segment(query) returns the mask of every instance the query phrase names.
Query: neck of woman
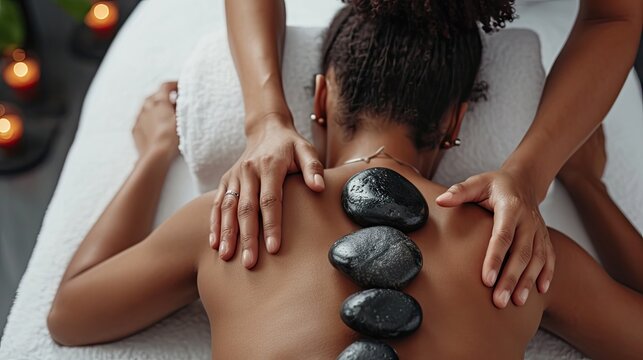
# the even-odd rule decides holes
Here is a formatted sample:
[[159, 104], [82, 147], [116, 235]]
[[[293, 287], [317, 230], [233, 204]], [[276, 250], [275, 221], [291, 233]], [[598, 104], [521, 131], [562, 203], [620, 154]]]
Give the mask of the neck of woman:
[[417, 169], [423, 174], [427, 173], [427, 169], [431, 169], [435, 157], [432, 151], [428, 153], [424, 151], [420, 152], [415, 145], [409, 136], [407, 127], [395, 124], [388, 124], [377, 128], [365, 127], [355, 131], [349, 139], [345, 141], [333, 151], [329, 153], [329, 161], [328, 166], [332, 168], [344, 165], [348, 161], [360, 158], [367, 158], [374, 154], [379, 148], [384, 147], [383, 151], [392, 158], [382, 154], [371, 159], [376, 164], [380, 164], [384, 165], [385, 161], [394, 163], [403, 164], [411, 168]]

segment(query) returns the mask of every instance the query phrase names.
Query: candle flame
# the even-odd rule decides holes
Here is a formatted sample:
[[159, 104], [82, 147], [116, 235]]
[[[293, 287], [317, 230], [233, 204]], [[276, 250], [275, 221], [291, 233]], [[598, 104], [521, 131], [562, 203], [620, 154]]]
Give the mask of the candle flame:
[[2, 117], [1, 119], [0, 117], [0, 134], [3, 135], [4, 135], [10, 132], [11, 130], [11, 122], [6, 118]]
[[21, 62], [16, 62], [13, 66], [13, 70], [15, 75], [19, 77], [24, 77], [28, 74], [29, 70], [29, 69], [28, 65], [24, 62], [20, 61]]
[[106, 19], [109, 15], [110, 11], [109, 7], [105, 4], [100, 3], [95, 5], [93, 11], [94, 15], [97, 19], [102, 20]]

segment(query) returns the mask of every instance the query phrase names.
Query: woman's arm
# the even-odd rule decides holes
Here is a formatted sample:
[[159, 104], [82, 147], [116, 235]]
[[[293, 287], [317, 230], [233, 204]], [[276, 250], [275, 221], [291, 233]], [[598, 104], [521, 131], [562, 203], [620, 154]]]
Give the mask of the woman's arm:
[[176, 121], [174, 107], [169, 98], [169, 93], [176, 90], [176, 83], [165, 83], [157, 92], [146, 99], [132, 132], [140, 156], [130, 176], [84, 239], [70, 263], [63, 277], [63, 283], [71, 279], [91, 267], [143, 240], [151, 231], [157, 207], [168, 170], [178, 153], [178, 138], [176, 134]]
[[[558, 259], [557, 272], [551, 284], [551, 291], [547, 294], [546, 309], [541, 322], [541, 326], [566, 340], [592, 359], [638, 359], [643, 353], [643, 343], [640, 338], [643, 333], [643, 295], [625, 287], [612, 279], [596, 261], [571, 240], [551, 229], [551, 237]], [[639, 263], [643, 262], [643, 253], [637, 253]]]
[[643, 345], [640, 340], [643, 329], [643, 270], [643, 239], [614, 203], [600, 180], [605, 169], [606, 157], [603, 131], [601, 126], [569, 160], [558, 175], [570, 194], [589, 234], [607, 270], [620, 284], [610, 278], [600, 266], [590, 256], [564, 236], [557, 233], [552, 237], [559, 258], [557, 274], [552, 284], [552, 292], [543, 322], [545, 327], [564, 338], [594, 358], [635, 358], [643, 353]]
[[[494, 227], [483, 266], [482, 278], [486, 285], [496, 287], [495, 294], [507, 288], [515, 294], [520, 293], [522, 288], [530, 288], [534, 282], [522, 280], [537, 278], [538, 289], [545, 293], [553, 275], [555, 254], [548, 250], [546, 263], [540, 275], [505, 272], [496, 284], [495, 278], [506, 254], [531, 254], [531, 249], [537, 243], [546, 243], [540, 247], [552, 249], [537, 206], [545, 195], [548, 187], [558, 171], [571, 155], [596, 128], [612, 105], [633, 63], [638, 45], [643, 19], [643, 2], [636, 0], [583, 0], [581, 5], [577, 20], [565, 46], [556, 61], [548, 77], [534, 122], [520, 144], [499, 170], [474, 176], [459, 184], [453, 186], [436, 200], [440, 206], [457, 206], [465, 202], [475, 202], [494, 212]], [[520, 301], [515, 295], [514, 302], [520, 305]]]
[[568, 191], [603, 265], [612, 277], [625, 285], [643, 293], [643, 269], [641, 257], [643, 253], [643, 238], [611, 199], [605, 185], [601, 180], [605, 168], [606, 158], [604, 135], [601, 126], [565, 165], [558, 175], [558, 178]]
[[193, 239], [199, 223], [207, 224], [207, 215], [191, 210], [192, 204], [167, 222], [157, 231], [149, 235], [166, 174], [172, 161], [178, 153], [174, 109], [169, 100], [169, 92], [176, 88], [176, 84], [165, 84], [159, 92], [147, 99], [133, 132], [141, 156], [130, 176], [83, 241], [65, 272], [47, 319], [51, 336], [59, 343], [65, 345], [83, 345], [116, 340], [139, 331], [198, 298], [196, 283], [196, 243], [205, 244], [205, 239]]
[[616, 280], [629, 287], [643, 293], [643, 260], [641, 256], [643, 252], [643, 238], [617, 207], [610, 198], [606, 187], [599, 179], [583, 178], [569, 178], [562, 181], [574, 202], [589, 236], [597, 251], [600, 259], [608, 273]]
[[306, 185], [313, 191], [324, 191], [323, 166], [314, 147], [298, 133], [294, 126], [291, 114], [285, 99], [282, 82], [280, 58], [285, 34], [285, 5], [283, 0], [226, 0], [226, 13], [230, 47], [242, 88], [246, 118], [246, 149], [240, 158], [222, 178], [214, 200], [211, 216], [210, 246], [219, 250], [220, 258], [228, 261], [234, 254], [239, 240], [242, 252], [241, 261], [246, 268], [253, 268], [258, 259], [259, 223], [261, 218], [265, 245], [269, 253], [277, 253], [281, 244], [282, 191], [285, 175], [302, 171]]

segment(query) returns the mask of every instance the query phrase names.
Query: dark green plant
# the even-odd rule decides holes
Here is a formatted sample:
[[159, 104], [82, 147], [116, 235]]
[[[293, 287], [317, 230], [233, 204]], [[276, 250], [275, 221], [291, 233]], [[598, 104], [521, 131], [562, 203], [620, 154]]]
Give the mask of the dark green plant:
[[14, 0], [0, 0], [0, 52], [4, 52], [9, 49], [23, 46], [25, 39], [25, 24], [24, 17], [21, 10]]
[[81, 23], [88, 12], [91, 8], [92, 4], [92, 0], [56, 0], [56, 3], [75, 19]]

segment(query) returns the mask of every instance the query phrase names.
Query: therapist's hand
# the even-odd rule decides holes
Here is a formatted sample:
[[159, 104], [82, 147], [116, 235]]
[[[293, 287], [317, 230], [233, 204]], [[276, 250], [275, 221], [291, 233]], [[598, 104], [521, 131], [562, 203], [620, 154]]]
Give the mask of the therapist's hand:
[[[494, 213], [494, 223], [490, 241], [483, 264], [482, 275], [483, 283], [489, 287], [494, 287], [493, 302], [498, 308], [505, 308], [511, 298], [516, 305], [524, 305], [535, 282], [541, 294], [547, 291], [553, 276], [555, 261], [555, 256], [548, 231], [539, 212], [537, 199], [528, 182], [505, 169], [473, 176], [461, 183], [454, 185], [436, 199], [438, 205], [448, 207], [456, 206], [469, 202], [476, 203]], [[508, 254], [507, 262], [502, 266]]]
[[252, 133], [248, 133], [246, 149], [240, 158], [222, 178], [215, 197], [211, 217], [211, 225], [210, 246], [219, 251], [219, 256], [226, 261], [232, 258], [237, 248], [237, 240], [240, 244], [242, 266], [249, 269], [255, 266], [258, 256], [260, 224], [263, 228], [263, 238], [267, 251], [273, 255], [280, 249], [282, 230], [282, 201], [283, 185], [286, 175], [302, 171], [305, 182], [310, 189], [318, 192], [324, 190], [323, 167], [313, 146], [298, 133], [292, 124], [292, 119], [284, 119], [278, 114], [270, 114], [261, 121], [261, 125], [253, 129]]

